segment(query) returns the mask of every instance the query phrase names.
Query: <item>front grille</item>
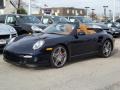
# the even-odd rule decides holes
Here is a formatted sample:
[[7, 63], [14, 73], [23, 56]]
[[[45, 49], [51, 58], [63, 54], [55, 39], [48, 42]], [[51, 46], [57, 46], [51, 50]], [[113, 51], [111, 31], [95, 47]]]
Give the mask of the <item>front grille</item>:
[[4, 57], [9, 60], [15, 62], [19, 62], [20, 60], [19, 61], [20, 58], [16, 55], [12, 53], [10, 53], [6, 51], [5, 53], [4, 51]]
[[10, 35], [0, 35], [0, 39], [9, 39], [10, 37]]
[[34, 63], [32, 60], [32, 58], [27, 58], [29, 59], [21, 57], [22, 55], [21, 56], [16, 54], [12, 53], [6, 51], [5, 53], [4, 51], [4, 58], [8, 60], [9, 61], [13, 62], [18, 63], [21, 61], [23, 62], [26, 61], [28, 63]]

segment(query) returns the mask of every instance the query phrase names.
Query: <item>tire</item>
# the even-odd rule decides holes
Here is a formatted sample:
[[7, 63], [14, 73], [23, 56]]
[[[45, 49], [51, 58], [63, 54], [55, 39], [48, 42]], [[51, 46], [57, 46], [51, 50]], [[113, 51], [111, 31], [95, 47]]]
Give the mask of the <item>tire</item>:
[[60, 46], [56, 46], [53, 50], [51, 54], [51, 58], [50, 62], [52, 67], [56, 68], [60, 68], [64, 66], [68, 58], [68, 54], [66, 48], [64, 46], [58, 45]]
[[100, 52], [100, 56], [106, 58], [110, 57], [112, 52], [112, 44], [110, 40], [106, 40], [103, 44], [101, 49]]

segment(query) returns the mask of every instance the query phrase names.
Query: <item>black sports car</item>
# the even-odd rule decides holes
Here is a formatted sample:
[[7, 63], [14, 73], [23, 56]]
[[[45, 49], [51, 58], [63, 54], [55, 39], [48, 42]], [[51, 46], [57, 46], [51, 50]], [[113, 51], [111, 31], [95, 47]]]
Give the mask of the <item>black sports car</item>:
[[105, 24], [99, 23], [93, 23], [91, 24], [87, 24], [89, 27], [102, 29], [103, 30], [107, 32], [107, 33], [112, 35], [114, 38], [115, 36], [115, 38], [120, 36], [120, 29], [116, 27], [111, 27], [113, 26], [110, 27]]
[[81, 31], [79, 28], [79, 24], [65, 23], [57, 23], [55, 24], [54, 24], [45, 29], [44, 32], [38, 33], [40, 34], [26, 35], [20, 36], [16, 38], [11, 39], [6, 47], [5, 46], [4, 53], [4, 60], [11, 63], [15, 63], [25, 65], [37, 65], [45, 63], [49, 63], [54, 67], [59, 68], [63, 66], [67, 61], [72, 59], [73, 58], [83, 55], [87, 56], [89, 54], [98, 54], [106, 58], [110, 56], [114, 46], [114, 40], [112, 36], [113, 35], [108, 34], [104, 31], [100, 29], [91, 29], [91, 28], [86, 31], [86, 27], [84, 31], [83, 28]]
[[70, 17], [65, 17], [71, 21], [69, 22], [79, 22], [81, 24], [85, 24], [89, 26], [90, 24], [90, 27], [93, 26], [93, 28], [97, 28], [96, 27], [101, 29], [112, 35], [114, 36], [112, 37], [119, 37], [120, 35], [120, 29], [119, 29], [116, 27], [107, 27], [106, 23], [94, 23], [91, 18], [89, 18], [82, 16], [68, 16]]
[[36, 32], [34, 33], [39, 32], [39, 30], [42, 30], [46, 28], [47, 26], [43, 24], [42, 24], [40, 20], [34, 16], [30, 15], [15, 14], [3, 14], [5, 15], [0, 15], [0, 23], [8, 24], [9, 25], [15, 28], [18, 34], [19, 35], [32, 33]]
[[112, 35], [115, 37], [120, 37], [120, 23], [116, 22], [108, 22], [104, 23], [106, 24], [108, 28], [111, 28], [109, 29], [114, 32], [113, 33]]

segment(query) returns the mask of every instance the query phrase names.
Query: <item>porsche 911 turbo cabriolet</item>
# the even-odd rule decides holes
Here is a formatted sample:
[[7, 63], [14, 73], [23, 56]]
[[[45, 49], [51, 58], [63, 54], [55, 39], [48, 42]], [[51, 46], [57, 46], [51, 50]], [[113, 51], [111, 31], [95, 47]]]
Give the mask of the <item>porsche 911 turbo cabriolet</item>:
[[114, 38], [109, 34], [103, 30], [99, 29], [96, 29], [88, 28], [84, 25], [79, 28], [80, 27], [79, 24], [75, 23], [58, 23], [54, 24], [45, 29], [44, 32], [40, 31], [42, 32], [38, 34], [28, 35], [24, 35], [14, 38], [11, 39], [8, 43], [4, 50], [4, 60], [10, 63], [13, 63], [23, 65], [38, 65], [48, 63], [53, 67], [58, 68], [63, 67], [67, 61], [72, 59], [76, 57], [79, 57], [84, 55], [86, 56], [90, 54], [97, 54], [105, 58], [110, 57], [114, 47]]

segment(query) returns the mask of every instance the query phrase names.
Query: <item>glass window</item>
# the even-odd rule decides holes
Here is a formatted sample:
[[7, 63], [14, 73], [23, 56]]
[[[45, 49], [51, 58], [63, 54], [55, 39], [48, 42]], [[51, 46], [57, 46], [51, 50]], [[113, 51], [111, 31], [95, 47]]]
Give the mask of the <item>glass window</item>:
[[70, 22], [75, 22], [75, 19], [74, 18], [70, 18]]
[[80, 10], [80, 14], [83, 14], [83, 12], [84, 11]]
[[73, 15], [74, 14], [74, 10], [72, 10]]
[[70, 22], [75, 22], [79, 21], [75, 18], [71, 17], [69, 18]]
[[17, 18], [20, 23], [41, 23], [39, 19], [37, 17], [33, 16], [21, 16], [17, 17]]
[[16, 18], [13, 16], [8, 16], [6, 22], [8, 24], [14, 24], [16, 22]]
[[69, 14], [69, 9], [67, 9], [67, 14]]
[[6, 16], [4, 15], [0, 15], [0, 23], [5, 23], [5, 20]]
[[49, 18], [43, 18], [42, 22], [44, 23], [42, 24], [48, 24]]
[[50, 26], [44, 30], [45, 33], [54, 34], [62, 34], [69, 35], [73, 30], [75, 26], [71, 24], [66, 24], [60, 23], [58, 24], [54, 24]]
[[54, 20], [52, 21], [57, 22], [69, 22], [66, 18], [57, 16], [51, 18]]
[[82, 23], [93, 23], [92, 19], [83, 17], [75, 17]]
[[57, 13], [60, 13], [60, 10], [58, 8]]

